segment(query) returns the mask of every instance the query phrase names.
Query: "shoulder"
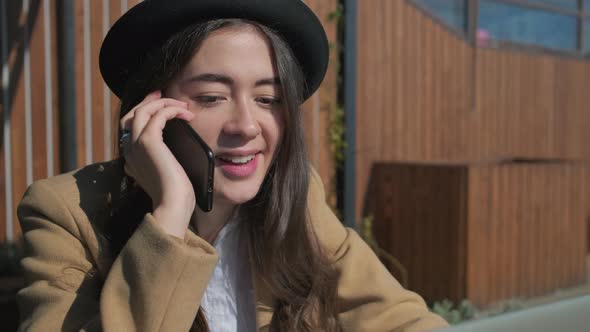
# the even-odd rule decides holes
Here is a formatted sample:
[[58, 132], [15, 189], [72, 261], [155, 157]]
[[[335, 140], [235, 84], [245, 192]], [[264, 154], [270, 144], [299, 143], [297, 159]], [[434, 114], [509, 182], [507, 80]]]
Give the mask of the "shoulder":
[[311, 174], [308, 195], [308, 206], [309, 220], [312, 230], [316, 237], [320, 246], [325, 252], [330, 259], [338, 259], [343, 247], [349, 241], [350, 235], [355, 231], [345, 228], [326, 201], [324, 186], [318, 173], [312, 168], [310, 174]]
[[100, 226], [109, 216], [111, 202], [118, 197], [121, 181], [123, 177], [122, 165], [118, 160], [89, 165], [74, 171], [34, 182], [26, 191], [18, 207], [17, 211], [23, 232], [35, 225], [27, 222], [27, 220], [36, 220], [38, 216], [51, 221], [79, 238], [83, 237], [85, 233], [95, 226]]

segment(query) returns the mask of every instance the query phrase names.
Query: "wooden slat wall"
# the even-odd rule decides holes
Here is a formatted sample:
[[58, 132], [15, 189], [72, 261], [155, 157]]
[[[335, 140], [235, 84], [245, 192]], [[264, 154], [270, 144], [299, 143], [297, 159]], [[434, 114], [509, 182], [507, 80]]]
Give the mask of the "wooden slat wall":
[[587, 147], [587, 143], [590, 139], [590, 114], [587, 110], [590, 103], [590, 97], [583, 87], [590, 85], [590, 62], [563, 58], [547, 55], [533, 55], [493, 49], [478, 49], [476, 72], [477, 102], [472, 123], [474, 130], [471, 136], [480, 135], [484, 141], [471, 147], [470, 153], [466, 155], [466, 159], [490, 159], [513, 158], [590, 160], [590, 151]]
[[[448, 298], [458, 302], [466, 297], [465, 281], [467, 212], [466, 214], [468, 168], [462, 165], [440, 167], [436, 166], [409, 164], [391, 164], [379, 163], [374, 166], [371, 174], [372, 178], [370, 184], [375, 221], [374, 232], [377, 241], [382, 248], [398, 259], [408, 272], [408, 288], [421, 294], [429, 302]], [[403, 281], [401, 272], [384, 261], [397, 280]]]
[[[398, 259], [408, 271], [410, 289], [415, 290], [429, 301], [437, 301], [447, 298], [457, 301], [467, 298], [480, 307], [505, 299], [541, 295], [554, 290], [576, 285], [586, 280], [586, 243], [587, 201], [583, 191], [589, 190], [584, 179], [590, 168], [581, 163], [522, 163], [463, 165], [434, 165], [403, 163], [378, 163], [372, 168], [370, 186], [372, 194], [371, 204], [375, 219], [374, 233], [380, 246]], [[395, 276], [401, 278], [399, 271], [391, 269]]]
[[[3, 38], [2, 47], [4, 76], [6, 80], [2, 82], [1, 104], [3, 124], [0, 152], [0, 216], [0, 242], [17, 239], [20, 233], [16, 217], [16, 206], [28, 184], [35, 180], [49, 176], [59, 169], [59, 152], [57, 119], [56, 34], [55, 0], [31, 0], [29, 1], [2, 1], [1, 33]], [[8, 147], [11, 152], [6, 154]]]
[[[3, 87], [0, 96], [0, 109], [2, 116], [9, 111], [10, 148], [11, 154], [5, 161], [4, 152], [5, 147], [3, 135], [0, 147], [0, 242], [17, 239], [19, 234], [16, 207], [30, 181], [57, 174], [60, 169], [59, 159], [57, 65], [56, 0], [12, 0], [0, 2], [5, 8], [5, 17], [0, 18], [6, 29], [5, 50], [10, 83]], [[76, 59], [74, 64], [76, 73], [76, 90], [77, 148], [78, 166], [111, 159], [115, 153], [119, 101], [104, 85], [98, 67], [98, 54], [101, 42], [107, 29], [129, 8], [142, 0], [81, 0], [74, 2]], [[304, 106], [304, 118], [308, 145], [312, 162], [326, 183], [328, 192], [333, 190], [333, 163], [326, 135], [336, 97], [336, 49], [332, 49], [332, 63], [325, 81], [318, 93]], [[336, 38], [336, 23], [328, 20], [328, 15], [336, 9], [337, 0], [306, 0], [307, 4], [316, 12], [325, 25], [329, 38], [333, 42]], [[47, 115], [51, 118], [53, 142], [47, 143], [45, 121]], [[29, 45], [30, 63], [30, 75], [25, 72], [25, 42]], [[31, 133], [27, 136], [25, 113], [28, 107], [31, 111]], [[47, 67], [45, 48], [48, 48], [51, 61]], [[49, 98], [45, 96], [48, 83], [52, 86]], [[32, 177], [27, 180], [27, 167], [32, 170]], [[27, 157], [27, 141], [31, 149], [31, 155]], [[46, 12], [49, 17], [48, 26], [44, 22]], [[48, 160], [52, 160], [53, 168], [47, 167]], [[12, 183], [9, 190], [5, 188], [10, 179]], [[49, 70], [50, 78], [46, 77], [46, 70]], [[28, 3], [28, 14], [24, 12]], [[334, 193], [330, 195], [334, 204]]]
[[552, 164], [508, 164], [496, 166], [472, 166], [469, 172], [469, 195], [467, 275], [466, 296], [475, 303], [481, 305], [508, 298], [542, 295], [553, 290], [579, 284], [586, 280], [586, 200], [583, 192], [587, 190], [583, 180], [588, 168], [582, 164], [556, 163]]
[[590, 62], [552, 56], [517, 53], [503, 50], [474, 48], [461, 38], [440, 25], [408, 1], [368, 0], [358, 2], [358, 59], [356, 152], [357, 186], [357, 211], [362, 211], [369, 173], [374, 162], [389, 161], [458, 162], [483, 161], [524, 158], [544, 159], [590, 160], [590, 150], [586, 146], [590, 139], [590, 114], [587, 110], [590, 103], [590, 96], [584, 87], [590, 85]]

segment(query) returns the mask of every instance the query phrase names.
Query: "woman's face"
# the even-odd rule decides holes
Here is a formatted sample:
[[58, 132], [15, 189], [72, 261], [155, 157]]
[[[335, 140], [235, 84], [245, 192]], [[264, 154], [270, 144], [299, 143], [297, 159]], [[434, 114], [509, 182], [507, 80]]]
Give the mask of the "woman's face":
[[167, 97], [188, 102], [189, 108], [196, 115], [190, 124], [211, 148], [215, 155], [215, 199], [223, 199], [235, 204], [245, 203], [255, 197], [271, 165], [274, 155], [283, 133], [280, 87], [271, 47], [265, 36], [251, 27], [232, 27], [220, 29], [211, 34], [202, 44], [198, 52], [165, 91]]

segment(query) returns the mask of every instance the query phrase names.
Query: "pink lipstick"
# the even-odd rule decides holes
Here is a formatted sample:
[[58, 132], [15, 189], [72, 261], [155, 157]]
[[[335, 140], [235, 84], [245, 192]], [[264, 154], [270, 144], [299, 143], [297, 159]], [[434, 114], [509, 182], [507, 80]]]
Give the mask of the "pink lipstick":
[[236, 178], [244, 178], [252, 175], [256, 170], [258, 162], [259, 154], [259, 153], [249, 156], [244, 156], [240, 157], [236, 156], [232, 157], [228, 156], [218, 156], [217, 158], [218, 164], [221, 168], [225, 175]]

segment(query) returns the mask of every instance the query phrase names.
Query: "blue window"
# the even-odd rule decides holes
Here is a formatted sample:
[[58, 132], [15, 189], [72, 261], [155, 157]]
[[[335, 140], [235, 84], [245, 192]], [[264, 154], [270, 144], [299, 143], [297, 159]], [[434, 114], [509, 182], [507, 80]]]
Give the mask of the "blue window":
[[[587, 53], [590, 57], [590, 0], [451, 0], [412, 0], [415, 4], [421, 7], [444, 24], [451, 27], [457, 32], [474, 38], [474, 43], [479, 46], [489, 46], [510, 47], [514, 44], [532, 46], [536, 49], [541, 48], [580, 54]], [[477, 26], [471, 26], [469, 22], [477, 22]], [[478, 17], [471, 17], [472, 13]], [[582, 5], [585, 10], [582, 14]]]
[[467, 0], [415, 0], [414, 2], [426, 9], [435, 16], [442, 20], [442, 21], [458, 30], [465, 32], [467, 31]]
[[[576, 0], [528, 0], [529, 3], [544, 5], [556, 8], [575, 10], [578, 10], [578, 1]], [[585, 1], [590, 2], [590, 0]]]
[[[518, 43], [541, 46], [548, 48], [566, 50], [577, 50], [577, 17], [539, 9], [490, 0], [481, 0], [479, 10], [479, 23], [478, 36], [483, 35], [487, 38]], [[567, 1], [559, 0], [564, 3]]]

